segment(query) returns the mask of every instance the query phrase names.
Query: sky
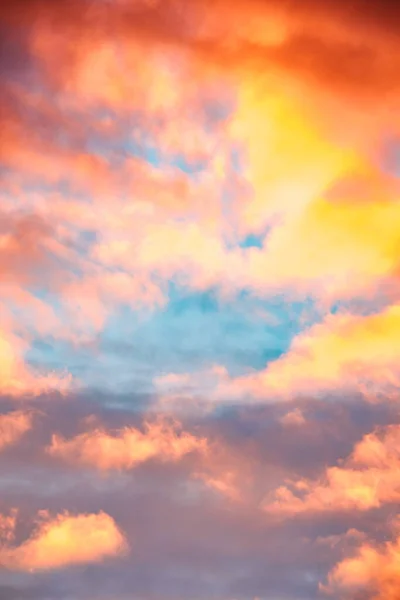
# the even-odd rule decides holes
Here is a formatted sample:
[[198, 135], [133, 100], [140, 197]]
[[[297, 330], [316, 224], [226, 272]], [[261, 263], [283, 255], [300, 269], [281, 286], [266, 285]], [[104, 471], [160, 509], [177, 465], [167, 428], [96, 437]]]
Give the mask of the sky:
[[400, 279], [400, 9], [396, 1], [318, 0], [17, 0], [0, 4], [0, 600], [397, 600], [400, 596]]

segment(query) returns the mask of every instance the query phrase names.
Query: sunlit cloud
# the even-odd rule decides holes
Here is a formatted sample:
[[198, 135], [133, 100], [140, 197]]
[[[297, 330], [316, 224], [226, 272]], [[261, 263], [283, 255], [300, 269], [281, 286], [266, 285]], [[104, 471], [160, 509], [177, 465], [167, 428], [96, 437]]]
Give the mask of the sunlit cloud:
[[332, 513], [346, 511], [365, 511], [398, 501], [400, 497], [400, 480], [398, 476], [400, 449], [400, 434], [398, 426], [390, 426], [386, 430], [366, 435], [355, 447], [353, 453], [339, 466], [328, 467], [320, 480], [299, 479], [277, 489], [263, 502], [263, 509], [269, 514], [284, 518], [303, 514]]
[[67, 513], [53, 517], [45, 512], [40, 515], [35, 529], [29, 538], [17, 546], [4, 544], [0, 547], [0, 561], [6, 569], [28, 571], [59, 569], [72, 565], [93, 563], [101, 561], [108, 557], [116, 556], [124, 553], [127, 549], [125, 538], [112, 517], [103, 512], [92, 514], [71, 515]]
[[370, 598], [374, 600], [394, 600], [398, 597], [399, 577], [398, 563], [400, 550], [398, 537], [392, 541], [376, 544], [366, 541], [362, 543], [354, 554], [343, 559], [329, 573], [327, 584], [321, 584], [321, 589], [329, 597], [333, 596], [348, 599], [359, 597]]
[[251, 394], [258, 397], [289, 397], [295, 395], [318, 393], [337, 390], [363, 392], [370, 400], [376, 400], [381, 394], [389, 396], [394, 393], [398, 385], [398, 370], [397, 366], [399, 310], [398, 305], [393, 305], [379, 313], [366, 316], [348, 314], [328, 315], [324, 322], [317, 324], [295, 337], [287, 353], [267, 366], [265, 370], [223, 383], [221, 389], [232, 394]]
[[[112, 599], [255, 598], [315, 599], [324, 590], [336, 597], [391, 599], [396, 597], [398, 552], [397, 527], [384, 515], [396, 512], [400, 496], [398, 404], [400, 332], [400, 229], [399, 8], [392, 2], [244, 1], [172, 0], [17, 0], [0, 7], [0, 429], [0, 561], [8, 572], [0, 583], [0, 597]], [[64, 574], [57, 571], [75, 565], [86, 566]]]
[[207, 440], [180, 430], [179, 424], [171, 424], [160, 422], [146, 423], [143, 432], [138, 429], [127, 427], [113, 434], [100, 429], [81, 434], [74, 438], [68, 440], [54, 434], [50, 445], [47, 450], [50, 455], [63, 459], [68, 462], [90, 466], [103, 470], [114, 469], [130, 469], [151, 459], [157, 459], [163, 462], [175, 462], [192, 452], [207, 452]]

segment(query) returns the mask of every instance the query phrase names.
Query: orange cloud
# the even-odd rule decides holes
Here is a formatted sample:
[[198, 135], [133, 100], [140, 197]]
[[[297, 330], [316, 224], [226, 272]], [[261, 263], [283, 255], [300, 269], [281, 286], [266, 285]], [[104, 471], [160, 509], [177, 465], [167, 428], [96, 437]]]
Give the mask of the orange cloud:
[[[162, 218], [130, 230], [125, 223], [126, 239], [112, 221], [110, 211], [65, 207], [71, 218], [90, 220], [103, 235], [92, 257], [105, 267], [112, 265], [141, 277], [154, 271], [166, 278], [177, 274], [196, 288], [218, 284], [229, 288], [250, 287], [265, 294], [288, 286], [304, 293], [352, 294], [373, 285], [397, 266], [398, 206], [391, 199], [385, 176], [379, 184], [370, 155], [386, 117], [379, 108], [373, 120], [363, 112], [362, 119], [348, 102], [337, 103], [330, 97], [343, 94], [349, 80], [354, 86], [354, 94], [372, 84], [392, 85], [398, 53], [387, 50], [397, 43], [385, 39], [383, 11], [373, 28], [366, 18], [355, 30], [352, 15], [329, 4], [323, 10], [312, 2], [312, 12], [273, 2], [238, 3], [234, 9], [227, 2], [210, 3], [196, 1], [176, 12], [171, 3], [117, 3], [111, 11], [107, 3], [97, 6], [96, 15], [75, 3], [27, 3], [24, 15], [8, 8], [4, 18], [13, 25], [39, 10], [41, 19], [32, 19], [29, 50], [42, 62], [66, 107], [65, 114], [45, 106], [37, 94], [29, 94], [28, 104], [55, 130], [59, 118], [77, 141], [73, 151], [62, 150], [39, 134], [25, 138], [31, 124], [20, 122], [8, 102], [6, 121], [11, 123], [5, 134], [11, 148], [4, 155], [15, 167], [59, 179], [72, 172], [73, 183], [96, 194], [96, 206], [129, 191], [129, 204], [145, 206], [151, 215], [159, 208]], [[231, 210], [239, 234], [274, 226], [263, 251], [227, 252], [221, 236], [219, 198], [209, 202], [194, 195], [186, 179], [173, 177], [167, 192], [150, 169], [140, 174], [137, 160], [120, 160], [123, 165], [112, 169], [106, 160], [84, 151], [85, 131], [66, 113], [87, 102], [123, 109], [146, 106], [146, 115], [168, 115], [168, 126], [160, 119], [154, 133], [157, 143], [191, 156], [199, 156], [205, 146], [209, 157], [239, 141], [246, 167], [240, 181], [251, 185], [252, 194], [245, 194]], [[222, 137], [205, 134], [196, 117], [188, 118], [186, 107], [198, 110], [198, 90], [221, 86], [221, 77], [228, 82], [237, 107]], [[355, 173], [368, 182], [363, 193], [368, 195], [370, 178], [375, 182], [374, 202], [364, 205], [326, 201], [331, 187]], [[93, 294], [85, 309], [100, 327], [106, 311]], [[165, 217], [182, 211], [187, 214], [202, 213], [201, 223], [168, 222]], [[179, 146], [180, 131], [192, 130], [185, 140], [197, 140], [194, 148]], [[366, 60], [369, 66], [367, 80], [354, 77]], [[206, 194], [222, 181], [213, 164], [210, 169], [214, 178]], [[60, 204], [48, 208], [49, 216], [62, 217]], [[134, 83], [124, 75], [134, 67]], [[128, 215], [114, 211], [122, 223]], [[21, 100], [21, 91], [11, 90]], [[137, 216], [131, 214], [130, 227]], [[227, 159], [221, 151], [222, 164]]]
[[29, 413], [21, 411], [13, 411], [8, 414], [0, 415], [0, 450], [5, 447], [13, 444], [19, 440], [24, 434], [31, 429], [33, 416], [32, 413]]
[[177, 461], [193, 451], [202, 452], [207, 451], [207, 440], [203, 438], [198, 438], [189, 433], [179, 431], [179, 423], [174, 423], [173, 425], [159, 421], [151, 423], [145, 423], [145, 431], [127, 427], [120, 430], [116, 435], [112, 435], [101, 429], [79, 435], [67, 441], [58, 435], [53, 435], [51, 444], [46, 451], [51, 455], [71, 463], [81, 464], [103, 470], [114, 469], [130, 469], [142, 463], [155, 458], [161, 461]]
[[[126, 70], [116, 71], [109, 33], [124, 44], [133, 46], [136, 41], [149, 50], [156, 46], [188, 53], [192, 61], [214, 62], [228, 69], [237, 63], [244, 64], [247, 70], [276, 67], [305, 79], [308, 86], [317, 84], [345, 93], [349, 91], [355, 94], [373, 93], [374, 87], [388, 95], [398, 89], [396, 78], [397, 55], [386, 51], [397, 47], [397, 39], [391, 35], [398, 13], [389, 2], [382, 2], [378, 9], [359, 0], [350, 11], [345, 2], [318, 4], [315, 0], [304, 2], [300, 8], [296, 2], [258, 1], [238, 2], [233, 9], [231, 3], [220, 0], [212, 5], [205, 0], [196, 0], [189, 5], [181, 3], [165, 2], [132, 1], [98, 6], [94, 16], [87, 3], [59, 2], [56, 7], [49, 2], [26, 2], [24, 14], [18, 16], [18, 8], [4, 10], [4, 16], [9, 22], [24, 21], [30, 23], [39, 10], [42, 18], [34, 28], [35, 34], [33, 46], [38, 56], [45, 57], [55, 80], [79, 82], [80, 68], [87, 74], [87, 89], [106, 94], [115, 101], [126, 96], [129, 83], [124, 83], [121, 76]], [[90, 50], [98, 45], [101, 49], [101, 71], [91, 59]], [[62, 23], [63, 36], [56, 38], [50, 36]], [[109, 78], [110, 63], [117, 76], [115, 81]], [[89, 37], [84, 34], [89, 28], [93, 34]], [[57, 78], [56, 65], [61, 67]], [[364, 74], [366, 62], [370, 68]]]
[[351, 600], [363, 592], [363, 597], [373, 600], [397, 600], [399, 595], [400, 579], [399, 563], [400, 557], [400, 536], [391, 541], [374, 545], [367, 542], [362, 543], [354, 555], [343, 559], [331, 571], [328, 576], [328, 581], [326, 585], [320, 585], [320, 589], [326, 593], [345, 600]]
[[24, 571], [47, 570], [64, 568], [72, 565], [99, 562], [108, 557], [116, 556], [127, 551], [128, 547], [123, 534], [110, 516], [103, 512], [95, 514], [82, 514], [75, 516], [65, 513], [52, 518], [44, 511], [35, 529], [29, 538], [18, 546], [11, 546], [7, 544], [0, 545], [0, 563], [7, 569]]
[[355, 447], [353, 452], [342, 466], [328, 467], [322, 479], [317, 481], [301, 479], [279, 488], [264, 501], [263, 508], [267, 513], [282, 518], [308, 513], [358, 510], [363, 511], [400, 501], [400, 426], [396, 425], [381, 431], [366, 435]]

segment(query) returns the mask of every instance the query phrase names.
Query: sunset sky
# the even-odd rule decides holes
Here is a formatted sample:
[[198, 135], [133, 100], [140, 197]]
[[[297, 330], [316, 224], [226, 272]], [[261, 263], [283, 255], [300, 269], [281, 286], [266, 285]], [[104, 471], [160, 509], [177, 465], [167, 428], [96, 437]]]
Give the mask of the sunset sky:
[[400, 9], [396, 1], [297, 0], [14, 0], [0, 4], [0, 600], [396, 600], [400, 599]]

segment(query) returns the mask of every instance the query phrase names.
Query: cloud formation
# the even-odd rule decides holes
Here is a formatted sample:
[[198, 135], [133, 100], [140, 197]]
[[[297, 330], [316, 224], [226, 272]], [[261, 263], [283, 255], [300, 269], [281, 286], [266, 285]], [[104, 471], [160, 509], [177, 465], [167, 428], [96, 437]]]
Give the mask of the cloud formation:
[[103, 470], [116, 469], [130, 469], [151, 459], [157, 459], [163, 462], [178, 461], [187, 454], [193, 452], [207, 452], [207, 440], [183, 431], [179, 432], [179, 424], [171, 424], [160, 422], [146, 423], [144, 432], [137, 429], [125, 427], [114, 435], [100, 429], [84, 433], [68, 440], [54, 434], [50, 445], [46, 451], [52, 456], [66, 460], [67, 462], [90, 466]]
[[399, 581], [398, 559], [399, 555], [399, 538], [393, 539], [395, 540], [375, 545], [369, 542], [365, 542], [361, 544], [354, 556], [350, 556], [345, 558], [335, 566], [329, 574], [327, 585], [321, 586], [322, 590], [328, 593], [344, 599], [351, 599], [357, 597], [363, 597], [375, 600], [393, 600], [398, 597]]
[[103, 512], [93, 514], [71, 515], [67, 513], [52, 518], [48, 513], [41, 513], [36, 528], [29, 538], [17, 546], [3, 545], [0, 550], [0, 561], [6, 569], [28, 571], [58, 569], [78, 564], [86, 564], [101, 561], [105, 558], [123, 553], [126, 549], [126, 542], [123, 535], [112, 518]]
[[266, 398], [270, 395], [286, 397], [294, 393], [301, 394], [310, 394], [338, 390], [363, 392], [371, 401], [383, 396], [390, 397], [398, 387], [398, 366], [397, 368], [399, 309], [398, 305], [393, 305], [380, 312], [366, 316], [347, 313], [327, 316], [324, 322], [313, 325], [310, 329], [303, 331], [293, 339], [291, 346], [286, 354], [268, 365], [266, 369], [255, 374], [246, 375], [224, 384], [233, 393], [249, 393], [253, 395]]
[[259, 599], [314, 600], [324, 591], [347, 600], [395, 598], [398, 581], [399, 422], [398, 415], [400, 314], [399, 269], [400, 10], [396, 2], [289, 0], [214, 1], [152, 0], [17, 0], [0, 6], [0, 558], [0, 594], [16, 598], [103, 600]]
[[393, 425], [384, 430], [368, 434], [356, 445], [351, 455], [345, 460], [343, 465], [330, 467], [326, 471], [322, 479], [318, 481], [313, 481], [302, 479], [294, 482], [289, 486], [283, 486], [274, 492], [271, 498], [265, 500], [264, 509], [267, 513], [276, 515], [283, 518], [305, 513], [312, 514], [323, 512], [332, 512], [358, 510], [364, 511], [380, 507], [386, 504], [399, 502], [400, 482], [398, 476], [400, 441], [400, 429], [398, 425]]

